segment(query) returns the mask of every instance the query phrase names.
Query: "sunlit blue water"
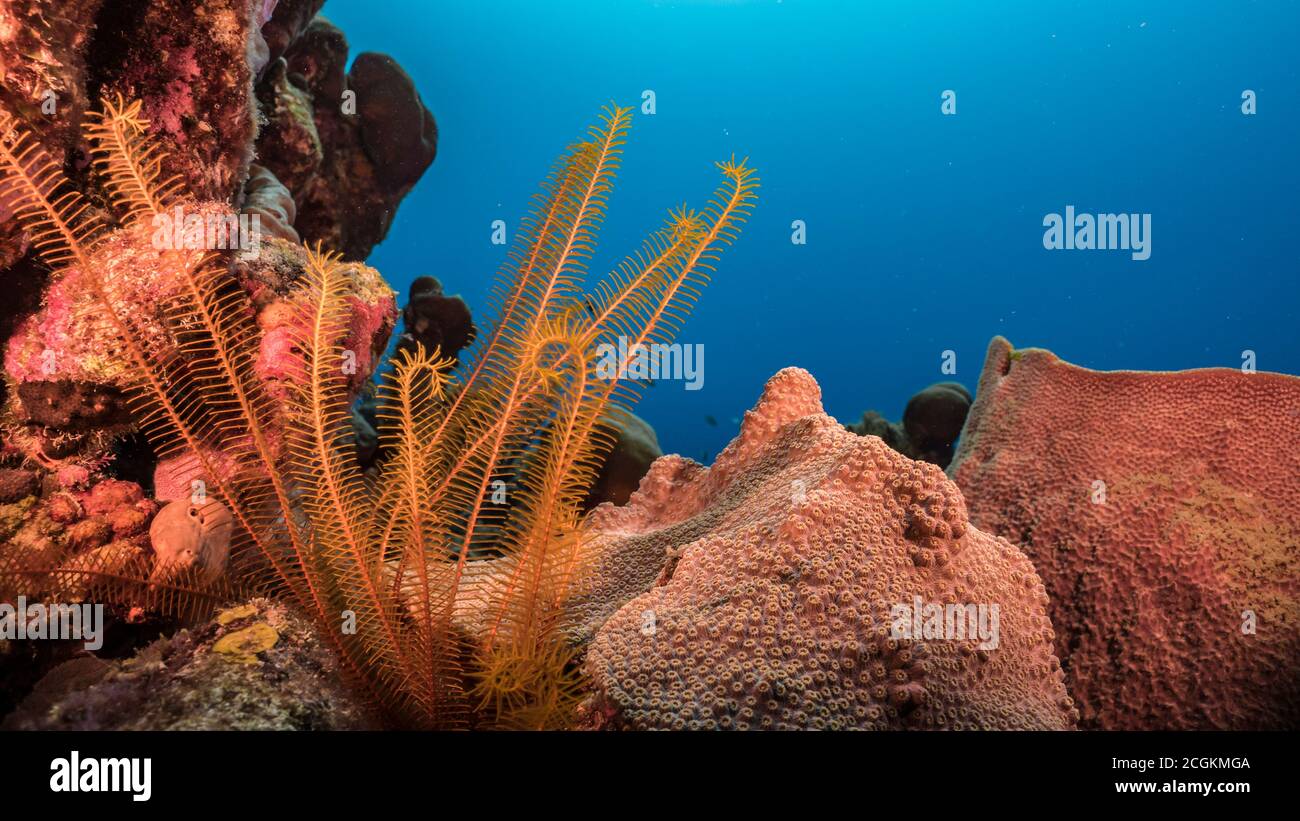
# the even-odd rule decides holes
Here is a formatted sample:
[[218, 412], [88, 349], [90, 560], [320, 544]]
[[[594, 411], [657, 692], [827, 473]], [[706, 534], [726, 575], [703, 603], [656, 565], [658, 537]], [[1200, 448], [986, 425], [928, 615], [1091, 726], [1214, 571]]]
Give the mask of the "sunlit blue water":
[[[504, 218], [513, 229], [551, 161], [609, 99], [634, 106], [646, 88], [657, 93], [657, 114], [638, 115], [593, 271], [608, 270], [682, 200], [703, 206], [716, 183], [713, 160], [747, 154], [763, 175], [762, 201], [738, 245], [728, 251], [680, 339], [705, 346], [704, 388], [660, 381], [636, 409], [656, 427], [665, 450], [709, 458], [735, 433], [731, 421], [752, 404], [766, 378], [784, 365], [801, 364], [819, 378], [830, 413], [849, 421], [871, 406], [896, 419], [910, 394], [938, 379], [944, 350], [956, 353], [957, 379], [973, 386], [993, 334], [1096, 368], [1170, 369], [1241, 364], [1243, 350], [1255, 350], [1259, 369], [1300, 373], [1296, 196], [1300, 188], [1300, 81], [1296, 60], [1300, 10], [1289, 2], [842, 2], [799, 0], [745, 2], [330, 0], [324, 13], [346, 31], [354, 51], [388, 51], [412, 74], [442, 130], [438, 159], [402, 205], [390, 235], [370, 259], [402, 291], [416, 275], [434, 274], [486, 318], [486, 293], [506, 249], [490, 243], [491, 221]], [[1082, 212], [1151, 213], [1151, 259], [1136, 262], [1126, 251], [1045, 251], [1042, 218], [1071, 204]], [[942, 115], [940, 94], [948, 88], [957, 94], [957, 115]], [[1240, 112], [1244, 89], [1257, 93], [1258, 114]], [[791, 244], [793, 220], [807, 223], [807, 244]]]

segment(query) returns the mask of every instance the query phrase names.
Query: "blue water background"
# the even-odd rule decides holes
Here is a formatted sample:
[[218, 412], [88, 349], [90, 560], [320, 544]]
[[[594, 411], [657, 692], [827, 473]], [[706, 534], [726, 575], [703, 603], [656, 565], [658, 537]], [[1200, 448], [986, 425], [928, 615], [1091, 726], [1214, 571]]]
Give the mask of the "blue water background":
[[[513, 231], [554, 157], [583, 131], [606, 101], [638, 106], [645, 88], [657, 95], [657, 114], [637, 115], [592, 273], [608, 271], [679, 203], [705, 205], [717, 181], [714, 160], [747, 155], [762, 175], [761, 202], [739, 243], [730, 250], [678, 339], [705, 347], [704, 389], [663, 381], [648, 390], [637, 411], [655, 427], [665, 450], [708, 460], [735, 434], [735, 422], [778, 368], [799, 364], [818, 377], [829, 413], [850, 422], [871, 406], [896, 419], [911, 394], [938, 379], [944, 350], [956, 352], [957, 379], [974, 387], [990, 337], [1001, 333], [1019, 347], [1045, 346], [1069, 361], [1096, 368], [1174, 369], [1241, 365], [1243, 350], [1255, 350], [1259, 369], [1300, 374], [1297, 203], [1300, 186], [1300, 9], [1291, 2], [834, 2], [827, 0], [656, 3], [639, 0], [510, 0], [506, 1], [330, 0], [323, 12], [346, 32], [353, 49], [389, 52], [412, 74], [441, 131], [438, 159], [402, 204], [388, 238], [369, 258], [402, 293], [415, 276], [432, 273], [469, 302], [481, 324], [487, 320], [487, 291], [506, 249], [490, 243], [491, 222], [503, 218]], [[1151, 259], [1140, 263], [1125, 252], [1044, 250], [1042, 218], [1069, 205], [1083, 212], [1150, 212], [1153, 222]], [[943, 90], [957, 92], [957, 115], [940, 114]], [[1242, 90], [1258, 94], [1258, 114], [1241, 114]], [[790, 243], [793, 220], [806, 221], [807, 245]]]

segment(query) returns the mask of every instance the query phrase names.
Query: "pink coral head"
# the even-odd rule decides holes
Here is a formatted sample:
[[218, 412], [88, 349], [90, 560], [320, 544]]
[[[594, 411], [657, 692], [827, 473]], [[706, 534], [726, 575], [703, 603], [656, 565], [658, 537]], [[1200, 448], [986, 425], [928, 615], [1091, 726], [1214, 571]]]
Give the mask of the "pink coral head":
[[[587, 572], [580, 590], [566, 605], [575, 644], [589, 644], [585, 664], [594, 692], [587, 714], [594, 724], [639, 728], [1070, 728], [1078, 720], [1052, 649], [1045, 591], [1027, 558], [1007, 542], [970, 526], [961, 493], [937, 466], [907, 459], [876, 437], [857, 436], [823, 412], [818, 385], [806, 371], [792, 367], [773, 376], [736, 437], [708, 469], [673, 455], [658, 459], [624, 507], [600, 506], [588, 517]], [[949, 605], [997, 608], [1001, 632], [989, 643], [968, 632], [942, 637], [898, 632], [898, 608], [916, 608]]]
[[964, 491], [974, 525], [1017, 542], [1034, 563], [1050, 596], [1057, 646], [1086, 727], [1105, 730], [1276, 729], [1300, 727], [1300, 574], [1300, 418], [1300, 377], [1217, 367], [1177, 372], [1097, 371], [1073, 365], [1042, 349], [1014, 349], [1004, 337], [993, 339], [950, 473]]
[[59, 483], [62, 488], [69, 490], [85, 487], [90, 480], [90, 472], [86, 467], [79, 465], [67, 465], [60, 468], [56, 475]]
[[391, 296], [384, 296], [372, 302], [368, 302], [358, 297], [349, 297], [350, 317], [348, 335], [343, 344], [345, 351], [352, 351], [355, 357], [355, 368], [349, 378], [349, 393], [355, 396], [375, 369], [377, 355], [387, 346], [388, 339], [395, 324], [397, 312], [395, 298]]

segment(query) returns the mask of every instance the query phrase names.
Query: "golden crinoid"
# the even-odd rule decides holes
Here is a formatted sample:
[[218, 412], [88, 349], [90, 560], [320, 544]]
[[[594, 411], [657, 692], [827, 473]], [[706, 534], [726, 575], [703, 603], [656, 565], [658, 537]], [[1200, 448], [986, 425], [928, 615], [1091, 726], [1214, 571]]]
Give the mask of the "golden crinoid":
[[[349, 394], [343, 368], [350, 268], [320, 248], [308, 252], [293, 341], [298, 374], [281, 401], [272, 401], [253, 371], [259, 335], [223, 261], [210, 256], [176, 261], [182, 288], [169, 300], [161, 341], [114, 311], [111, 294], [103, 294], [120, 352], [133, 372], [143, 426], [161, 452], [198, 459], [213, 496], [230, 509], [236, 532], [224, 594], [257, 590], [284, 596], [313, 616], [352, 680], [395, 725], [425, 727], [564, 727], [581, 690], [576, 661], [565, 640], [565, 603], [583, 582], [584, 548], [581, 502], [610, 443], [601, 415], [636, 400], [638, 384], [600, 367], [598, 351], [621, 342], [624, 351], [670, 342], [726, 245], [734, 239], [756, 200], [757, 177], [744, 161], [720, 163], [723, 183], [703, 211], [676, 210], [637, 250], [587, 292], [584, 283], [631, 119], [631, 109], [613, 107], [555, 164], [518, 233], [495, 290], [495, 322], [456, 374], [436, 351], [403, 352], [380, 388], [380, 430], [386, 456], [375, 475], [362, 472], [350, 445]], [[130, 220], [147, 217], [178, 191], [160, 179], [137, 107], [118, 102], [95, 133], [104, 159], [96, 166], [131, 191], [110, 190]], [[53, 166], [33, 176], [30, 158], [10, 152], [0, 158], [6, 184], [26, 193], [19, 214], [33, 228], [55, 265], [87, 260], [77, 224], [85, 211], [77, 195], [53, 195], [64, 184]]]

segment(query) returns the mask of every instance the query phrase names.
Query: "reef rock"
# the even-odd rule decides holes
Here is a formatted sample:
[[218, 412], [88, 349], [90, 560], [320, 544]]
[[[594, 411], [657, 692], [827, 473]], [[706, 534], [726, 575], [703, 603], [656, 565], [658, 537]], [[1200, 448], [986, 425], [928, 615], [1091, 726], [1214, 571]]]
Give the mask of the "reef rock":
[[[60, 0], [55, 10], [50, 0], [0, 0], [0, 103], [30, 123], [36, 139], [58, 157], [77, 146], [79, 139], [78, 129], [88, 105], [85, 89], [87, 69], [84, 54], [95, 28], [95, 19], [103, 0]], [[17, 262], [29, 245], [26, 234], [4, 204], [0, 202], [0, 271]], [[0, 305], [0, 331], [4, 330], [4, 317], [10, 305]]]
[[459, 295], [444, 295], [441, 282], [433, 276], [422, 276], [415, 279], [410, 287], [408, 301], [402, 310], [403, 332], [398, 338], [397, 349], [414, 351], [419, 345], [431, 352], [437, 350], [442, 358], [458, 360], [459, 352], [475, 340], [477, 333], [469, 308]]
[[619, 410], [602, 417], [602, 425], [613, 435], [613, 444], [602, 463], [584, 505], [585, 511], [605, 502], [620, 506], [626, 503], [654, 462], [663, 455], [656, 433], [648, 423], [631, 412]]
[[893, 449], [910, 458], [935, 464], [942, 468], [949, 464], [971, 404], [971, 395], [964, 385], [954, 382], [940, 382], [932, 385], [914, 395], [907, 404], [901, 423], [892, 423], [876, 411], [864, 412], [861, 422], [847, 426], [856, 434], [878, 436]]
[[297, 39], [324, 5], [325, 0], [279, 0], [273, 4], [274, 8], [271, 16], [261, 30], [268, 47], [268, 57], [272, 62], [282, 56], [292, 42]]
[[0, 585], [0, 601], [11, 601], [20, 594], [34, 600], [56, 587], [71, 601], [84, 600], [94, 592], [80, 576], [78, 571], [93, 567], [123, 570], [134, 568], [147, 574], [154, 557], [147, 549], [149, 529], [158, 507], [136, 482], [102, 478], [86, 490], [68, 490], [57, 476], [43, 482], [36, 472], [14, 469], [0, 470], [0, 476], [22, 486], [1, 497], [9, 501], [0, 504], [0, 567], [10, 581]]
[[[587, 591], [571, 603], [577, 643], [589, 642], [585, 666], [596, 691], [584, 710], [589, 726], [627, 728], [1072, 728], [1077, 718], [1055, 655], [1045, 591], [1030, 562], [1011, 543], [969, 526], [961, 494], [937, 467], [903, 458], [876, 438], [856, 436], [823, 412], [818, 385], [806, 371], [790, 368], [771, 378], [758, 405], [747, 413], [739, 435], [708, 469], [675, 455], [657, 460], [626, 507], [600, 506], [590, 516], [596, 555]], [[987, 613], [983, 638], [953, 630], [913, 629], [916, 608], [928, 613], [948, 605], [954, 613]]]
[[965, 494], [975, 525], [1016, 542], [1029, 555], [1047, 587], [1060, 657], [1085, 727], [1107, 729], [1295, 728], [1300, 725], [1300, 408], [1300, 378], [1217, 368], [1179, 372], [1098, 372], [1070, 365], [1044, 349], [1015, 350], [1000, 336], [990, 346], [974, 404], [950, 472]]
[[320, 241], [352, 260], [363, 260], [386, 235], [398, 205], [435, 158], [438, 134], [435, 120], [422, 101], [409, 76], [387, 55], [367, 52], [356, 55], [349, 72], [346, 35], [321, 16], [300, 28], [304, 4], [296, 2], [283, 16], [272, 16], [273, 55], [283, 39], [293, 37], [267, 69], [256, 90], [268, 125], [258, 141], [259, 162], [291, 190], [298, 209], [294, 227], [308, 244]]
[[99, 86], [143, 101], [143, 114], [169, 150], [163, 162], [164, 179], [178, 173], [193, 196], [238, 205], [235, 199], [247, 176], [257, 129], [258, 110], [252, 87], [259, 53], [264, 60], [266, 45], [259, 33], [269, 6], [264, 0], [156, 0], [146, 3], [107, 0], [100, 18], [90, 59]]
[[211, 622], [152, 643], [127, 660], [107, 661], [86, 654], [52, 669], [0, 727], [7, 730], [61, 729], [66, 730], [329, 730], [376, 728], [365, 709], [343, 687], [338, 663], [309, 623], [284, 606], [260, 598], [222, 612]]
[[[87, 68], [84, 53], [94, 31], [96, 17], [103, 0], [61, 0], [53, 10], [51, 0], [0, 0], [0, 104], [27, 122], [36, 140], [58, 158], [75, 150], [80, 141], [79, 129], [88, 106], [86, 91]], [[0, 303], [0, 340], [6, 339], [20, 319], [37, 308], [49, 274], [30, 256], [30, 237], [5, 203], [0, 201], [0, 271], [4, 271], [5, 297]], [[0, 383], [0, 400], [4, 399], [6, 388]]]

